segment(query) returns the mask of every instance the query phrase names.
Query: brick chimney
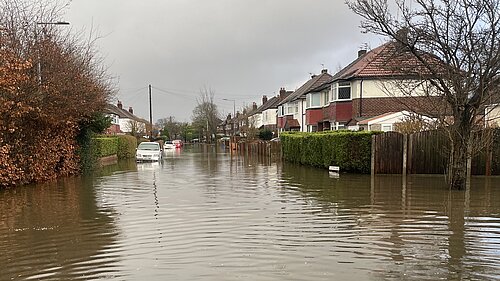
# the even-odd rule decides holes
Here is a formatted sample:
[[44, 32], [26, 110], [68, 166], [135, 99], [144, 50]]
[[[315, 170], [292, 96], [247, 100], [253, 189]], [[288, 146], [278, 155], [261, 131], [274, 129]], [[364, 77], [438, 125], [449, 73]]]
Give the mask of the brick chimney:
[[265, 95], [263, 95], [262, 100], [262, 104], [265, 104], [268, 100], [267, 96]]
[[119, 109], [123, 109], [122, 106], [122, 105], [121, 101], [118, 100], [117, 106]]
[[131, 107], [129, 107], [128, 111], [132, 114], [133, 114], [133, 108]]
[[280, 89], [279, 95], [280, 99], [280, 100], [284, 99], [287, 93], [284, 87], [283, 87], [281, 88]]
[[253, 102], [252, 109], [255, 110], [257, 109], [257, 106], [256, 102]]
[[321, 73], [324, 74], [328, 73], [328, 70], [327, 69], [323, 69], [322, 68]]

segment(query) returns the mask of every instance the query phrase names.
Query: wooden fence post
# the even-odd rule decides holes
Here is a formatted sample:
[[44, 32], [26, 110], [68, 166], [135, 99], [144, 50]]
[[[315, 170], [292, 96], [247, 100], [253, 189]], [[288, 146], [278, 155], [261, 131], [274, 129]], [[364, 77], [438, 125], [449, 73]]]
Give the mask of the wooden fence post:
[[403, 145], [402, 168], [402, 174], [404, 178], [405, 178], [407, 174], [407, 170], [408, 152], [408, 134], [404, 134], [403, 137]]
[[376, 156], [375, 158], [376, 151], [375, 146], [376, 148], [376, 135], [372, 135], [371, 152], [371, 174], [372, 176], [375, 175], [375, 162]]

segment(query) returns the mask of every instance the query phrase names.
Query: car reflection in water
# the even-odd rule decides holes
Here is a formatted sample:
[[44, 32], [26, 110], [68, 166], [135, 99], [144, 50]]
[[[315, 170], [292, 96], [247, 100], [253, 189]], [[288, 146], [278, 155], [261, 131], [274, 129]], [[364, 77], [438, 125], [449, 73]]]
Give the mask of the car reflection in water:
[[138, 162], [137, 165], [137, 170], [139, 171], [143, 171], [156, 170], [160, 168], [161, 162]]

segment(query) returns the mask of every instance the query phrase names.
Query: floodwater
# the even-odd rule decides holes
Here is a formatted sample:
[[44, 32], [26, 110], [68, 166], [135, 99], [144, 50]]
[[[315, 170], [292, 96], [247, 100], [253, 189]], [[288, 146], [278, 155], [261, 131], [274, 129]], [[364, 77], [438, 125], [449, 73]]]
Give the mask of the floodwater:
[[65, 179], [52, 183], [0, 191], [0, 280], [305, 280], [500, 280], [500, 178], [473, 178], [470, 191], [448, 191], [441, 176], [411, 176], [404, 184], [400, 176], [378, 176], [341, 174], [338, 178], [324, 170], [270, 161], [266, 159], [247, 159], [187, 147], [182, 150], [168, 151], [163, 163], [148, 163], [122, 162], [105, 168], [99, 176]]

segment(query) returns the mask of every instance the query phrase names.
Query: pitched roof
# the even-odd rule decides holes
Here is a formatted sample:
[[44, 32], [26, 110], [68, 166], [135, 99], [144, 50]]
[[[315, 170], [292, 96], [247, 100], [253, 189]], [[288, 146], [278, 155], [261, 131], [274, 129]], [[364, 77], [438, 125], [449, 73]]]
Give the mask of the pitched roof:
[[333, 77], [328, 73], [326, 71], [322, 71], [322, 73], [318, 75], [314, 76], [300, 87], [282, 101], [278, 104], [283, 104], [297, 99], [306, 94], [312, 90], [319, 87], [324, 84], [333, 81]]
[[146, 120], [138, 117], [128, 111], [124, 109], [121, 109], [115, 105], [111, 104], [107, 104], [105, 111], [105, 113], [111, 113], [116, 115], [120, 118], [126, 119], [125, 118], [134, 120], [140, 122], [144, 123], [148, 123], [150, 122]]
[[[399, 76], [416, 75], [424, 73], [428, 73], [427, 69], [420, 63], [414, 55], [395, 41], [390, 41], [360, 56], [333, 76], [333, 80], [347, 80], [357, 78], [369, 78], [390, 77]], [[435, 59], [428, 55], [424, 55], [431, 61], [438, 61]]]

